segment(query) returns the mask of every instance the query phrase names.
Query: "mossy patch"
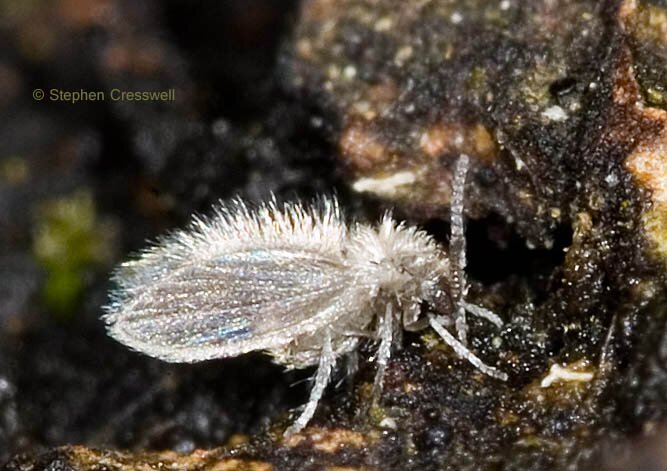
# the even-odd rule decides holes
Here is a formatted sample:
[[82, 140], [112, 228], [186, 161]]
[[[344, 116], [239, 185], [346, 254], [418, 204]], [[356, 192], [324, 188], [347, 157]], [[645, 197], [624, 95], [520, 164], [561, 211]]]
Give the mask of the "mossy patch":
[[92, 193], [84, 189], [68, 195], [51, 199], [40, 204], [37, 210], [37, 221], [33, 244], [34, 255], [46, 271], [46, 279], [42, 291], [43, 299], [49, 311], [61, 318], [67, 318], [72, 315], [86, 286], [86, 275], [89, 270], [109, 260], [112, 251], [113, 229], [109, 224], [101, 222], [98, 217]]

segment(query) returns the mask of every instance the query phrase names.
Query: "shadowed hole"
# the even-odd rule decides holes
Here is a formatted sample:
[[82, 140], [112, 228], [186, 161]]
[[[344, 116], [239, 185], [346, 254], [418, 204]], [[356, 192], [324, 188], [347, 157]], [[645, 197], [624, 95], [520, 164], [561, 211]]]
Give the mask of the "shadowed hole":
[[[490, 216], [484, 219], [467, 221], [466, 228], [467, 249], [466, 253], [468, 262], [466, 270], [468, 277], [485, 285], [490, 285], [518, 278], [526, 282], [536, 293], [545, 294], [550, 276], [564, 261], [565, 254], [564, 249], [571, 244], [571, 228], [567, 225], [561, 225], [555, 230], [553, 247], [549, 249], [543, 248], [529, 249], [523, 238], [498, 216]], [[427, 231], [441, 241], [447, 241], [449, 237], [449, 224], [442, 220], [432, 220], [423, 225]]]

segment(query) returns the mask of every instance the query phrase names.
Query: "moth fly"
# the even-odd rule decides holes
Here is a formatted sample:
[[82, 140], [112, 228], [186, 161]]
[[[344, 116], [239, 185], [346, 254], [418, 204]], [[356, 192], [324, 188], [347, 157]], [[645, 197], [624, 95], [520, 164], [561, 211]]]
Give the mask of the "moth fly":
[[[463, 154], [457, 161], [453, 184], [450, 246], [457, 248], [452, 260], [428, 233], [396, 221], [387, 213], [376, 226], [360, 223], [346, 224], [336, 199], [323, 199], [317, 204], [290, 203], [280, 206], [274, 201], [251, 208], [239, 199], [217, 205], [211, 218], [196, 217], [187, 229], [172, 233], [142, 252], [137, 259], [120, 265], [113, 278], [116, 284], [104, 316], [109, 335], [132, 349], [169, 362], [193, 362], [240, 355], [255, 350], [267, 351], [276, 362], [290, 368], [318, 367], [306, 407], [285, 433], [299, 432], [311, 419], [329, 381], [337, 358], [356, 350], [363, 332], [378, 342], [373, 398], [378, 398], [391, 352], [402, 329], [415, 330], [430, 325], [459, 355], [487, 375], [505, 381], [508, 375], [484, 363], [466, 345], [466, 312], [502, 326], [502, 320], [494, 313], [466, 302], [463, 191], [469, 158]], [[454, 301], [456, 337], [445, 328], [449, 320], [440, 313], [421, 314], [421, 302], [434, 304], [447, 285]]]

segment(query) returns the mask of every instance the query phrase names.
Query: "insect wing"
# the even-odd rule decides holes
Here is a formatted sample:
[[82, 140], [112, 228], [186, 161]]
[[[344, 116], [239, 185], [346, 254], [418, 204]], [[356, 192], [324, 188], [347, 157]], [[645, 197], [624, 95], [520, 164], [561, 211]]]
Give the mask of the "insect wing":
[[298, 334], [312, 331], [329, 323], [332, 318], [347, 310], [351, 298], [346, 291], [354, 285], [349, 268], [340, 260], [318, 253], [292, 249], [255, 249], [220, 255], [204, 263], [185, 263], [176, 270], [160, 274], [160, 278], [144, 285], [121, 288], [106, 317], [110, 334], [123, 343], [148, 355], [175, 362], [191, 362], [220, 357], [233, 356], [253, 350], [260, 350], [287, 344]]

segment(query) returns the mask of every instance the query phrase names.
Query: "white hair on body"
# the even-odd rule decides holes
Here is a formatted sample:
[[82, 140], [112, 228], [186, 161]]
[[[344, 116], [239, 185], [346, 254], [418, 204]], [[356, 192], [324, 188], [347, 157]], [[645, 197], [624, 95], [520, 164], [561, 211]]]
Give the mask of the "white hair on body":
[[[501, 326], [500, 318], [486, 309], [465, 302], [465, 250], [463, 220], [463, 188], [468, 166], [467, 155], [458, 160], [453, 181], [451, 246], [458, 248], [452, 263], [444, 250], [425, 231], [395, 221], [389, 213], [375, 226], [359, 223], [347, 225], [336, 200], [324, 198], [312, 204], [290, 203], [279, 206], [275, 200], [252, 209], [240, 199], [218, 205], [211, 218], [195, 218], [188, 228], [164, 237], [134, 260], [122, 264], [113, 275], [116, 286], [104, 316], [109, 335], [133, 349], [169, 362], [194, 362], [238, 355], [252, 351], [267, 351], [277, 362], [291, 369], [318, 365], [314, 383], [304, 410], [285, 433], [290, 434], [301, 430], [312, 418], [331, 376], [337, 358], [355, 351], [363, 335], [379, 341], [373, 399], [378, 400], [392, 349], [402, 330], [429, 325], [458, 353], [485, 374], [506, 381], [507, 375], [479, 359], [466, 345], [466, 311]], [[421, 303], [434, 301], [442, 292], [444, 284], [451, 286], [457, 339], [446, 330], [447, 313], [421, 314]]]

